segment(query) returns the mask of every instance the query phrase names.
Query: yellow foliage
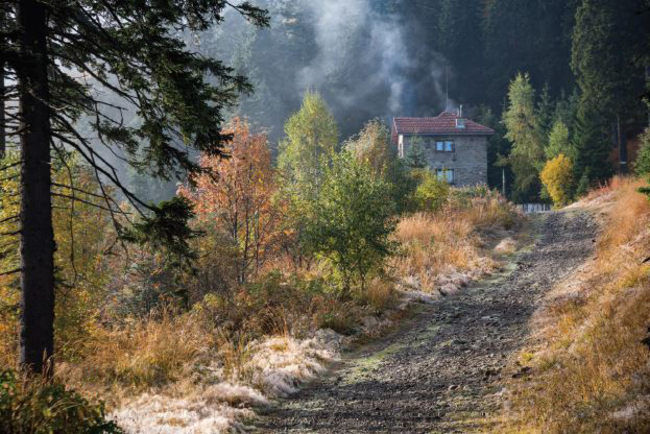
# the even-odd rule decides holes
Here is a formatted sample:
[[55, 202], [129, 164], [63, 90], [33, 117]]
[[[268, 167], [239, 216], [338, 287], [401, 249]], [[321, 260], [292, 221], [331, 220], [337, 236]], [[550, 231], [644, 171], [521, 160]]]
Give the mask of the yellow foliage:
[[561, 206], [568, 204], [571, 199], [571, 192], [573, 181], [573, 164], [570, 158], [566, 157], [563, 153], [548, 161], [541, 172], [540, 176], [543, 183], [550, 195], [555, 205]]
[[[99, 194], [99, 184], [90, 169], [78, 163], [74, 157], [67, 157], [65, 161], [58, 159], [53, 163], [53, 190], [58, 194], [54, 198], [53, 222], [56, 242], [55, 262], [58, 281], [55, 310], [55, 337], [59, 360], [71, 359], [78, 356], [82, 340], [90, 335], [94, 329], [106, 283], [112, 267], [105, 254], [115, 237], [112, 229], [110, 217], [107, 212], [89, 204], [105, 205], [92, 195]], [[8, 329], [9, 333], [0, 333], [0, 353], [9, 365], [16, 361], [17, 347], [19, 287], [18, 274], [0, 277], [0, 332]], [[13, 233], [19, 229], [19, 221], [13, 217], [19, 214], [20, 201], [17, 196], [20, 190], [19, 165], [3, 172], [4, 177], [0, 184], [0, 232]], [[19, 235], [2, 236], [0, 251], [0, 271], [14, 270], [19, 267]], [[6, 167], [19, 161], [19, 154], [10, 151], [2, 161]]]

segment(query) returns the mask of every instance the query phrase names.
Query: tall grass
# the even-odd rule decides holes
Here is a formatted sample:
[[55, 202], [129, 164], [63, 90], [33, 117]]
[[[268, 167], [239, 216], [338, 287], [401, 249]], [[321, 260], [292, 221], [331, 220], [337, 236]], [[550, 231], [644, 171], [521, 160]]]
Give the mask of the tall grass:
[[521, 363], [531, 365], [534, 374], [530, 377], [513, 383], [513, 412], [509, 415], [507, 424], [521, 432], [548, 433], [650, 433], [650, 349], [643, 341], [648, 337], [650, 302], [650, 267], [642, 263], [650, 251], [650, 206], [646, 197], [636, 191], [646, 182], [617, 177], [610, 185], [591, 194], [583, 204], [605, 214], [604, 231], [599, 238], [596, 259], [573, 279], [560, 285], [550, 294], [543, 309], [537, 314], [535, 322], [541, 341], [539, 347], [526, 350], [530, 361]]
[[512, 229], [522, 218], [511, 204], [501, 198], [498, 194], [487, 191], [480, 196], [472, 196], [475, 190], [456, 190], [442, 210], [435, 212], [422, 212], [403, 217], [397, 225], [395, 236], [401, 247], [400, 254], [395, 257], [392, 264], [399, 278], [418, 289], [429, 292], [439, 289], [446, 285], [463, 284], [491, 270], [495, 264], [486, 250], [485, 232]]

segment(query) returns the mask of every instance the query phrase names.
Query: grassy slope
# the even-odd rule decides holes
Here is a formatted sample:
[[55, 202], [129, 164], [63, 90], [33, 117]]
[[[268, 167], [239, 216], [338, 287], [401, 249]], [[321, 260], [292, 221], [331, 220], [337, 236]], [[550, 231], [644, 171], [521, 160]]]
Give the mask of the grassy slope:
[[608, 187], [595, 192], [576, 206], [589, 208], [603, 220], [603, 230], [597, 241], [596, 256], [567, 280], [559, 284], [545, 299], [532, 324], [537, 335], [515, 362], [517, 368], [530, 367], [530, 374], [509, 384], [509, 403], [500, 432], [535, 433], [650, 433], [650, 350], [642, 341], [647, 337], [650, 324], [650, 265], [642, 263], [650, 253], [650, 205], [648, 199], [636, 190], [646, 182], [616, 178]]

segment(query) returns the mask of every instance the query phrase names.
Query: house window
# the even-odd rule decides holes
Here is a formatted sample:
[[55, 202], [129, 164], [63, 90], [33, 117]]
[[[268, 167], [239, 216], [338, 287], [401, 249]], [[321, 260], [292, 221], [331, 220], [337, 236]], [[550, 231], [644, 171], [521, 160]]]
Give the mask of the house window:
[[440, 141], [436, 142], [436, 151], [444, 151], [444, 142]]
[[451, 152], [453, 151], [454, 143], [453, 141], [437, 141], [436, 144], [436, 151], [443, 152]]
[[450, 152], [452, 152], [453, 148], [453, 142], [451, 141], [446, 141], [445, 144], [445, 151]]
[[454, 169], [437, 169], [436, 173], [438, 180], [445, 181], [450, 184], [453, 184], [454, 180]]

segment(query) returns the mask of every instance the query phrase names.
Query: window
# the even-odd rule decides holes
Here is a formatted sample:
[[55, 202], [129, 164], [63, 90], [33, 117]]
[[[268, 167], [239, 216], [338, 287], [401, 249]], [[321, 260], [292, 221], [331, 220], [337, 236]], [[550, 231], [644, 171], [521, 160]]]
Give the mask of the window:
[[436, 171], [436, 175], [438, 179], [438, 180], [445, 181], [450, 184], [454, 183], [454, 170], [452, 169], [437, 169]]
[[450, 169], [446, 170], [446, 179], [449, 184], [452, 184], [454, 181], [454, 171], [453, 169]]
[[453, 152], [454, 145], [454, 141], [437, 141], [436, 144], [436, 151], [443, 152]]

